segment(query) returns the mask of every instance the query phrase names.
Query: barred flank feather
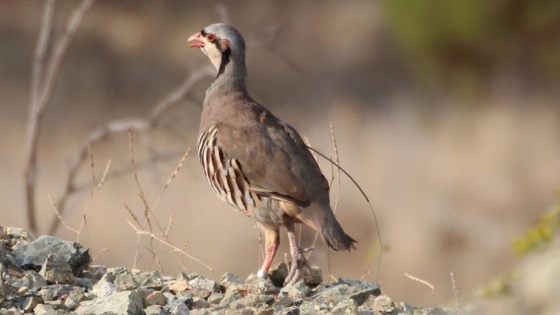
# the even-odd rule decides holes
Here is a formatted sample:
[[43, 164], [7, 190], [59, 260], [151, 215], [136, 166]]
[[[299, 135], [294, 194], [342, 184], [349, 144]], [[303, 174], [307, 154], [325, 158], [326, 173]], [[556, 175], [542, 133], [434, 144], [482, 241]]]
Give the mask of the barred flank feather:
[[206, 177], [208, 181], [221, 199], [227, 202], [233, 207], [243, 213], [249, 216], [249, 206], [255, 206], [255, 200], [260, 200], [260, 196], [254, 193], [249, 190], [249, 183], [246, 178], [242, 173], [241, 166], [237, 160], [228, 158], [225, 152], [216, 144], [217, 132], [216, 126], [213, 126], [205, 132], [200, 135], [198, 142], [198, 155]]

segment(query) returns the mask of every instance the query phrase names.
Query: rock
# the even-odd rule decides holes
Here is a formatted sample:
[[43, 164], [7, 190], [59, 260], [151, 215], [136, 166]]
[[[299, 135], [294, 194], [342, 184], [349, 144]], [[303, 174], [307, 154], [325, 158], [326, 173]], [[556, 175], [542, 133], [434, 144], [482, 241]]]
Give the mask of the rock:
[[169, 313], [168, 311], [164, 311], [164, 309], [159, 305], [151, 305], [144, 309], [145, 315], [168, 315]]
[[376, 311], [384, 314], [385, 313], [389, 313], [393, 312], [394, 309], [395, 311], [395, 306], [393, 302], [388, 296], [384, 295], [381, 295], [376, 297], [373, 303], [373, 311]]
[[196, 297], [193, 297], [193, 301], [191, 305], [190, 304], [190, 309], [197, 309], [206, 308], [210, 307], [210, 304], [206, 299], [198, 297], [194, 296]]
[[146, 305], [149, 306], [154, 305], [158, 305], [162, 306], [166, 304], [166, 300], [162, 292], [160, 291], [154, 291], [146, 297], [145, 302]]
[[283, 262], [275, 265], [271, 267], [269, 271], [269, 275], [268, 277], [273, 284], [278, 287], [282, 287], [284, 283], [284, 281], [288, 275], [289, 270], [287, 264]]
[[254, 274], [250, 274], [247, 279], [243, 284], [236, 286], [240, 290], [246, 291], [249, 293], [274, 294], [279, 293], [279, 290], [271, 281], [261, 278]]
[[305, 272], [304, 271], [303, 277], [305, 284], [312, 287], [316, 286], [322, 283], [323, 282], [323, 278], [322, 271], [320, 267], [315, 265], [312, 265], [310, 270]]
[[181, 292], [183, 292], [191, 288], [187, 280], [177, 280], [179, 281], [175, 281], [169, 284], [168, 289], [172, 292], [176, 293]]
[[[283, 287], [284, 281], [287, 276], [289, 271], [289, 267], [286, 263], [282, 262], [273, 266], [269, 272], [269, 279], [275, 286], [279, 287]], [[323, 282], [323, 277], [322, 272], [319, 266], [312, 265], [309, 271], [304, 269], [302, 276], [302, 278], [307, 285], [313, 287], [318, 285]]]
[[56, 284], [55, 285], [51, 285], [44, 287], [38, 292], [45, 302], [56, 301], [68, 296], [75, 289], [73, 286], [65, 284], [66, 285]]
[[39, 273], [48, 283], [61, 284], [72, 284], [77, 283], [73, 273], [71, 266], [66, 262], [62, 260], [57, 259], [55, 255], [49, 254], [47, 258], [43, 264], [41, 269]]
[[111, 282], [113, 281], [109, 281], [112, 277], [113, 276], [109, 276], [105, 277], [105, 276], [95, 284], [92, 288], [91, 292], [97, 296], [98, 297], [103, 297], [111, 295], [117, 292], [118, 291], [116, 285]]
[[375, 296], [379, 295], [379, 291], [378, 291], [374, 289], [367, 289], [356, 292], [350, 295], [349, 298], [356, 302], [358, 306], [362, 305], [370, 296]]
[[242, 297], [241, 293], [237, 290], [231, 292], [230, 293], [225, 295], [223, 299], [220, 301], [219, 306], [222, 307], [227, 307], [233, 302], [237, 300], [242, 298]]
[[336, 284], [331, 287], [324, 290], [318, 293], [312, 297], [314, 301], [319, 302], [317, 303], [334, 304], [339, 301], [344, 300], [348, 298], [352, 295], [360, 291], [360, 288], [350, 286], [346, 284]]
[[224, 297], [224, 294], [220, 293], [213, 293], [208, 297], [207, 301], [208, 303], [217, 305], [218, 304], [219, 304]]
[[47, 286], [47, 283], [45, 279], [38, 273], [34, 271], [26, 271], [23, 278], [21, 279], [23, 283], [23, 285], [32, 291], [37, 291], [41, 289], [43, 287]]
[[39, 296], [30, 296], [26, 298], [22, 305], [22, 309], [26, 312], [30, 312], [33, 311], [38, 304], [42, 304], [43, 303], [43, 299]]
[[243, 283], [243, 281], [241, 278], [234, 274], [227, 272], [221, 277], [220, 282], [220, 284], [226, 288], [233, 285], [238, 285]]
[[46, 304], [39, 304], [35, 307], [34, 312], [37, 315], [57, 315], [62, 313], [56, 310], [51, 306]]
[[332, 309], [331, 314], [336, 315], [357, 315], [359, 314], [358, 310], [358, 306], [355, 301], [351, 299], [347, 299], [347, 300], [342, 301], [339, 303]]
[[312, 291], [305, 283], [303, 279], [295, 283], [294, 285], [282, 288], [280, 291], [279, 295], [288, 295], [292, 300], [301, 299], [310, 295]]
[[13, 251], [12, 254], [15, 260], [23, 269], [32, 270], [37, 270], [43, 265], [49, 254], [54, 256], [53, 260], [58, 260], [67, 263], [71, 268], [73, 275], [77, 276], [87, 267], [91, 260], [88, 250], [75, 242], [61, 240], [55, 237], [49, 236], [42, 236], [31, 242], [24, 244]]
[[346, 284], [353, 287], [356, 287], [362, 290], [371, 289], [375, 290], [376, 291], [376, 295], [380, 295], [381, 293], [381, 289], [379, 285], [375, 283], [365, 280], [359, 280], [343, 278], [339, 278], [337, 283], [335, 284]]
[[164, 306], [164, 310], [166, 310], [172, 315], [189, 315], [190, 309], [189, 311], [189, 306], [192, 304], [193, 300], [192, 294], [187, 296], [183, 296], [179, 297], [173, 301]]
[[118, 315], [122, 314], [124, 315], [143, 314], [143, 305], [142, 300], [138, 292], [134, 291], [125, 291], [121, 292], [118, 292], [108, 296], [101, 297], [91, 301], [84, 301], [75, 311], [76, 314], [81, 315], [81, 314], [86, 315], [86, 314], [93, 315], [111, 314]]
[[213, 293], [217, 293], [221, 292], [220, 287], [217, 282], [207, 279], [200, 277], [194, 279], [189, 281], [188, 283], [194, 296], [206, 299]]

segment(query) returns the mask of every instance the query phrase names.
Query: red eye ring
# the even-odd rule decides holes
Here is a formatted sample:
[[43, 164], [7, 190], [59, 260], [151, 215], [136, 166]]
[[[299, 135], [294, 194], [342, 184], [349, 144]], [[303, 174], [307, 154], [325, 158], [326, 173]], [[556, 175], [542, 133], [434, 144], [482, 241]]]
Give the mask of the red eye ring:
[[209, 42], [213, 42], [217, 39], [216, 35], [209, 33], [210, 34], [206, 34], [206, 38]]

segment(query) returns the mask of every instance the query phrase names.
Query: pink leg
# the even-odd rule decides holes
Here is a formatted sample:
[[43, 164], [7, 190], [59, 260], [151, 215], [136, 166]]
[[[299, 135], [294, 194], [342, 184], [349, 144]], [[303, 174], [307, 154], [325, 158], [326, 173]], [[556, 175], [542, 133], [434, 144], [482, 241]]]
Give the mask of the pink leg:
[[257, 276], [261, 277], [266, 279], [268, 276], [268, 272], [270, 268], [275, 255], [279, 246], [280, 241], [279, 234], [279, 230], [263, 224], [259, 224], [260, 227], [264, 235], [265, 239], [265, 252], [266, 250], [264, 261], [262, 266], [260, 270], [258, 271]]
[[292, 263], [288, 275], [285, 280], [284, 285], [286, 286], [290, 286], [294, 284], [300, 279], [301, 273], [303, 267], [310, 269], [308, 262], [303, 254], [303, 250], [298, 246], [295, 230], [294, 224], [292, 220], [287, 220], [285, 223], [287, 230], [290, 250], [292, 257]]
[[257, 275], [262, 278], [267, 278], [269, 269], [270, 269], [273, 260], [277, 251], [279, 244], [279, 242], [275, 242], [267, 246], [266, 251], [266, 252], [263, 264], [261, 268], [258, 272]]

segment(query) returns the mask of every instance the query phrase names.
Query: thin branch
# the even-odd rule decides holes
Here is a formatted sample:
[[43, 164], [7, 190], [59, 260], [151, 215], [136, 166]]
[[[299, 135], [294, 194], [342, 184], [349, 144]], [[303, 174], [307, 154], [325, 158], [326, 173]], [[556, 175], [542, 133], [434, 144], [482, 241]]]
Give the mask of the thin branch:
[[28, 222], [28, 226], [32, 233], [38, 233], [37, 228], [35, 202], [35, 194], [37, 150], [37, 131], [39, 127], [37, 121], [37, 112], [39, 92], [42, 81], [44, 67], [48, 45], [51, 37], [55, 10], [54, 11], [55, 0], [48, 0], [45, 3], [41, 28], [35, 51], [34, 61], [32, 71], [31, 94], [29, 108], [29, 115], [28, 119], [25, 152], [25, 164], [24, 174], [27, 216]]
[[74, 36], [86, 13], [95, 0], [84, 0], [80, 6], [76, 8], [66, 26], [66, 31], [64, 35], [58, 39], [51, 56], [46, 65], [46, 73], [44, 73], [47, 48], [50, 42], [54, 13], [55, 0], [48, 0], [45, 5], [45, 9], [43, 17], [42, 27], [36, 48], [32, 79], [30, 112], [27, 125], [27, 131], [24, 156], [26, 160], [24, 165], [25, 189], [28, 219], [28, 224], [31, 231], [37, 234], [38, 230], [36, 219], [35, 197], [37, 165], [37, 158], [39, 131], [41, 127], [43, 114], [56, 84], [59, 70], [63, 59]]
[[[153, 109], [146, 118], [129, 118], [113, 120], [106, 123], [87, 134], [78, 152], [77, 156], [70, 165], [66, 181], [66, 185], [61, 195], [58, 199], [59, 213], [63, 213], [66, 209], [68, 199], [73, 193], [87, 189], [82, 185], [76, 183], [79, 172], [87, 159], [87, 148], [95, 145], [107, 139], [111, 136], [115, 134], [126, 132], [130, 130], [141, 133], [147, 132], [157, 125], [165, 113], [175, 104], [186, 96], [199, 81], [207, 77], [212, 77], [215, 71], [210, 67], [204, 67], [190, 73], [175, 89], [170, 92], [154, 105]], [[51, 235], [55, 234], [59, 226], [59, 221], [55, 218], [51, 222], [48, 232]], [[131, 171], [130, 167], [117, 169], [107, 174], [107, 176], [114, 176], [126, 173]], [[177, 153], [151, 157], [155, 160], [159, 159], [164, 160], [177, 156]], [[149, 164], [150, 160], [142, 162], [138, 162], [137, 166]]]

